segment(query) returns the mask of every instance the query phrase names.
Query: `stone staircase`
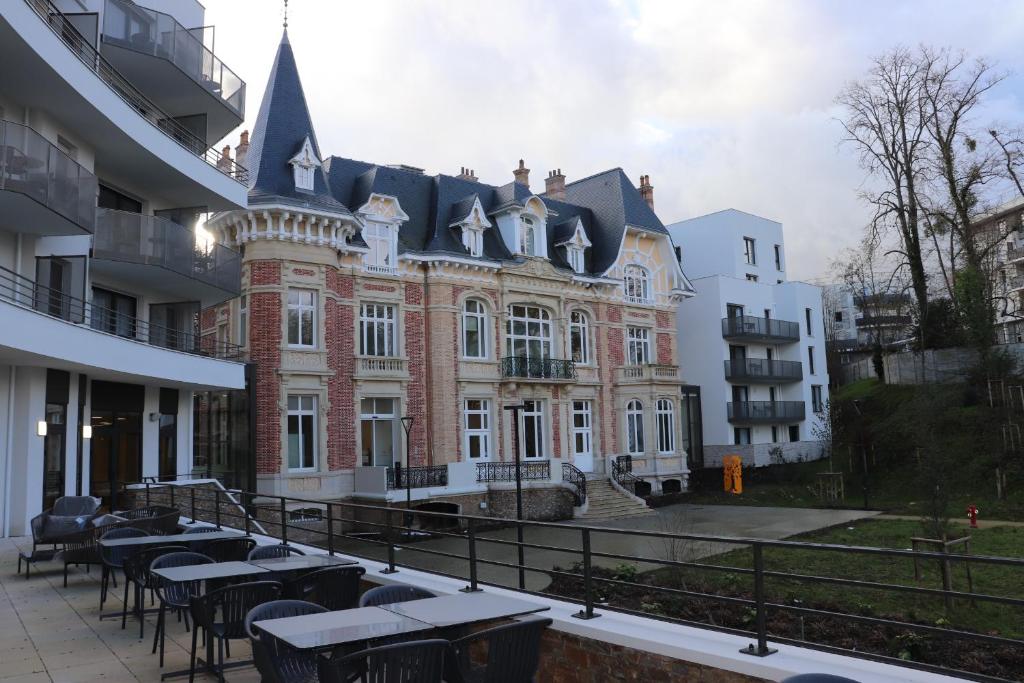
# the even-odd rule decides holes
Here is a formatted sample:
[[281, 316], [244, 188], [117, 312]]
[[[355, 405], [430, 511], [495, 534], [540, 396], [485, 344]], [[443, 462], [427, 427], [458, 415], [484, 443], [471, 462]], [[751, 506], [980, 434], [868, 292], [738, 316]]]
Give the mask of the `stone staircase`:
[[605, 477], [587, 478], [587, 497], [589, 502], [587, 512], [577, 519], [593, 521], [614, 519], [652, 514], [653, 510], [643, 503], [629, 497], [613, 487], [609, 480]]

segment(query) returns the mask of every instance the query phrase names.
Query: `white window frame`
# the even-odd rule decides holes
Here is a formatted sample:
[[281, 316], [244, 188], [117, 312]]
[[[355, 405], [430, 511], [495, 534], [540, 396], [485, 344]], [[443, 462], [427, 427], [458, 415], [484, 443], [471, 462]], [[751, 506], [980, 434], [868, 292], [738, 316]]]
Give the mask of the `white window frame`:
[[294, 171], [294, 182], [296, 189], [309, 191], [313, 191], [314, 187], [314, 171], [316, 167], [311, 165], [307, 165], [302, 163], [293, 163]]
[[[466, 459], [476, 462], [488, 461], [492, 458], [491, 439], [491, 400], [484, 398], [466, 398], [463, 404], [463, 416], [464, 436], [463, 449]], [[470, 420], [472, 416], [479, 417], [481, 426], [473, 429], [470, 425]], [[471, 444], [477, 442], [479, 456], [472, 456]]]
[[629, 326], [627, 329], [627, 365], [636, 366], [651, 364], [650, 329], [643, 327]]
[[519, 249], [521, 254], [533, 256], [537, 255], [537, 235], [538, 237], [537, 220], [532, 216], [523, 215], [520, 219], [520, 232]]
[[[286, 425], [287, 461], [288, 471], [314, 471], [318, 469], [318, 437], [319, 431], [317, 405], [318, 397], [314, 394], [289, 394], [287, 398], [287, 421]], [[293, 417], [297, 418], [298, 456], [299, 467], [292, 467], [292, 460], [291, 421]], [[304, 461], [306, 438], [311, 440], [312, 464], [305, 464]], [[310, 434], [306, 434], [302, 417], [311, 417], [310, 424]], [[295, 398], [296, 407], [291, 407]], [[309, 407], [305, 405], [308, 399]]]
[[[524, 304], [511, 304], [508, 308], [506, 331], [506, 352], [509, 357], [517, 357], [531, 359], [546, 359], [551, 358], [552, 345], [552, 332], [551, 317], [547, 310], [539, 306]], [[539, 356], [535, 356], [531, 352], [532, 346], [539, 346]], [[538, 333], [534, 334], [530, 332], [530, 327], [537, 325]], [[522, 332], [515, 331], [520, 324]], [[522, 353], [517, 350], [518, 345]]]
[[651, 276], [647, 269], [637, 264], [627, 264], [623, 270], [623, 279], [624, 293], [627, 303], [638, 304], [652, 304]]
[[576, 246], [570, 245], [566, 247], [567, 253], [567, 261], [575, 273], [582, 273], [584, 270], [584, 252], [583, 248]]
[[744, 246], [744, 255], [746, 264], [751, 265], [757, 265], [756, 252], [756, 242], [754, 238], [743, 236]]
[[[488, 333], [487, 309], [484, 303], [477, 299], [469, 298], [463, 303], [462, 316], [462, 338], [463, 358], [477, 360], [488, 358]], [[477, 353], [471, 353], [468, 338], [470, 321], [475, 321], [477, 326], [478, 340], [478, 346]], [[477, 308], [474, 312], [470, 310], [471, 304]]]
[[[360, 355], [376, 357], [396, 357], [397, 338], [397, 314], [394, 304], [362, 303], [360, 309]], [[379, 332], [383, 333], [383, 349], [378, 348], [381, 340]]]
[[368, 272], [387, 274], [397, 274], [397, 232], [394, 225], [377, 221], [367, 221], [362, 233], [364, 239], [370, 251], [364, 255], [364, 269]]
[[462, 237], [463, 244], [471, 256], [478, 257], [482, 255], [483, 245], [483, 231], [481, 230], [468, 227], [464, 227]]
[[643, 455], [645, 451], [644, 426], [643, 413], [643, 403], [638, 399], [632, 399], [627, 403], [626, 412], [627, 453], [631, 455]]
[[665, 398], [659, 398], [656, 403], [657, 449], [658, 454], [673, 454], [675, 451], [675, 416], [674, 403], [671, 399]]
[[[570, 312], [570, 318], [569, 334], [570, 346], [570, 358], [578, 364], [586, 366], [591, 365], [592, 361], [590, 350], [590, 328], [589, 317], [586, 312], [577, 309]], [[579, 347], [580, 349], [579, 358], [577, 358], [574, 350], [574, 337], [579, 337], [580, 342]]]
[[[574, 457], [593, 457], [593, 402], [589, 400], [573, 400], [571, 406], [571, 446]], [[581, 439], [583, 446], [582, 450], [578, 447], [577, 436]], [[580, 418], [578, 425], [576, 417]]]
[[248, 318], [249, 310], [248, 295], [243, 293], [239, 297], [238, 338], [239, 346], [244, 348], [248, 346]]
[[[293, 348], [317, 348], [317, 317], [318, 299], [316, 290], [305, 288], [289, 288], [287, 294], [287, 314], [286, 318], [288, 347]], [[303, 338], [303, 322], [309, 319], [310, 337], [307, 343]], [[296, 340], [292, 339], [292, 317], [293, 311], [297, 319]], [[308, 294], [308, 301], [303, 300]]]
[[[545, 439], [545, 401], [541, 400], [523, 400], [524, 408], [522, 412], [522, 451], [524, 459], [533, 460], [539, 460], [547, 458], [547, 451]], [[528, 423], [534, 427], [532, 435], [527, 427]], [[531, 444], [533, 448], [533, 456], [530, 453]]]
[[[375, 460], [376, 440], [376, 422], [385, 422], [390, 424], [392, 457], [391, 468], [397, 462], [402, 462], [403, 454], [402, 449], [404, 436], [399, 426], [399, 418], [401, 407], [400, 399], [396, 397], [384, 396], [364, 395], [359, 400], [359, 421], [358, 425], [361, 442], [360, 447], [359, 460], [360, 466], [388, 466], [386, 465], [378, 465]], [[366, 454], [362, 452], [367, 449], [368, 444], [362, 438], [363, 423], [372, 422], [371, 431], [372, 435], [369, 450], [370, 463], [366, 464], [363, 460]], [[389, 412], [377, 412], [378, 404], [390, 400], [391, 407]], [[373, 409], [369, 412], [365, 411], [364, 401], [370, 401]]]

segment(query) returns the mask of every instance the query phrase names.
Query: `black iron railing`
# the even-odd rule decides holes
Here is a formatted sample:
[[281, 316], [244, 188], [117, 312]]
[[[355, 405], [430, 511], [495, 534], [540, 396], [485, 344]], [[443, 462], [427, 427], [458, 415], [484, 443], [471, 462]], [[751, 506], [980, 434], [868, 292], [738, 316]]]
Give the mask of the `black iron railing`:
[[0, 119], [0, 189], [22, 194], [49, 208], [91, 234], [95, 229], [98, 182], [94, 175], [30, 127]]
[[585, 473], [571, 463], [562, 463], [562, 480], [572, 488], [574, 493], [575, 504], [577, 507], [583, 505], [586, 500], [587, 494], [587, 481]]
[[178, 144], [224, 174], [244, 184], [249, 182], [249, 170], [230, 159], [225, 159], [191, 131], [162, 110], [118, 72], [78, 30], [51, 0], [24, 0], [85, 66], [94, 72], [118, 96], [150, 123]]
[[747, 358], [740, 360], [725, 360], [725, 377], [730, 380], [738, 380], [754, 382], [765, 381], [779, 382], [798, 381], [803, 378], [802, 363], [798, 361], [791, 361]]
[[[416, 510], [412, 514], [401, 508], [261, 495], [246, 491], [190, 487], [185, 484], [122, 484], [117, 487], [120, 496], [133, 495], [137, 505], [172, 503], [188, 518], [253, 532], [258, 521], [269, 535], [357, 558], [385, 563], [390, 574], [408, 568], [466, 580], [474, 591], [483, 583], [580, 604], [579, 619], [598, 617], [597, 608], [752, 638], [744, 654], [769, 657], [774, 651], [768, 643], [786, 643], [899, 666], [998, 683], [1019, 679], [1019, 657], [1024, 639], [913, 616], [932, 601], [940, 607], [967, 610], [976, 605], [994, 605], [1006, 609], [1024, 609], [1018, 586], [1024, 584], [1024, 558], [961, 554], [624, 528], [584, 526]], [[992, 584], [990, 592], [954, 590], [945, 578], [933, 586], [856, 578], [857, 558], [885, 558], [891, 565], [924, 563], [937, 567], [966, 566], [1014, 573]], [[841, 592], [867, 591], [885, 600], [902, 595], [910, 606], [905, 615], [878, 615], [860, 602], [820, 604], [813, 599], [783, 599], [778, 595], [799, 594], [800, 587], [830, 586]], [[722, 577], [726, 590], [702, 583], [680, 583], [651, 574], [643, 581], [632, 575], [601, 571], [598, 562], [606, 567], [631, 563], [689, 572], [702, 577]], [[805, 553], [809, 568], [837, 555], [851, 558], [829, 576], [771, 568], [776, 553]], [[889, 654], [855, 638], [856, 631], [885, 633], [888, 641], [914, 643], [916, 651], [938, 653], [930, 662]], [[948, 645], [963, 646], [966, 642], [978, 648], [1003, 648], [1001, 675], [993, 675], [993, 649], [984, 650], [985, 656], [961, 658], [966, 668], [949, 667]], [[724, 564], [711, 557], [695, 561], [690, 553], [671, 550], [701, 547], [732, 549], [730, 563]], [[552, 567], [529, 565], [554, 551], [579, 560]], [[480, 530], [497, 526], [524, 528], [523, 541]], [[503, 548], [523, 549], [523, 562], [505, 562], [495, 559]], [[609, 599], [618, 588], [630, 595], [650, 594], [652, 603]], [[543, 592], [526, 590], [525, 573], [546, 576]], [[293, 519], [288, 510], [323, 510], [314, 523]], [[675, 610], [694, 602], [704, 616], [674, 617]], [[408, 540], [408, 531], [420, 532], [415, 538], [444, 540], [442, 548]], [[489, 582], [479, 580], [480, 567], [491, 569]], [[622, 548], [648, 548], [647, 554], [631, 554]], [[436, 569], [440, 556], [444, 558], [446, 571]], [[567, 581], [575, 588], [571, 595], [563, 589]], [[458, 552], [455, 542], [464, 543], [465, 552]], [[496, 551], [479, 551], [482, 544]]]
[[909, 326], [912, 322], [911, 316], [907, 315], [902, 315], [892, 314], [890, 315], [865, 315], [855, 320], [856, 327], [872, 327], [895, 326]]
[[752, 316], [732, 316], [721, 319], [723, 338], [776, 340], [782, 342], [789, 342], [798, 341], [800, 337], [800, 329], [799, 324], [795, 322]]
[[575, 361], [549, 358], [530, 358], [513, 356], [502, 358], [501, 366], [502, 377], [509, 378], [543, 379], [558, 380], [568, 380], [577, 379]]
[[387, 489], [422, 488], [441, 486], [448, 486], [448, 465], [408, 467], [402, 467], [399, 463], [392, 467], [387, 468]]
[[[477, 463], [477, 482], [514, 482], [516, 478], [516, 464], [512, 462], [488, 462], [484, 463]], [[520, 463], [520, 481], [550, 480], [550, 461], [545, 460], [537, 462], [531, 462], [525, 461]]]
[[643, 480], [632, 473], [632, 457], [628, 455], [618, 456], [611, 461], [612, 478], [616, 483], [631, 494], [638, 495], [637, 491], [638, 485], [642, 486]]
[[163, 217], [101, 208], [97, 210], [97, 220], [93, 251], [93, 258], [156, 265], [216, 287], [234, 295], [239, 294], [241, 283], [241, 261], [239, 252], [216, 242], [205, 243], [198, 241], [194, 231]]
[[746, 401], [744, 402], [729, 402], [727, 405], [729, 421], [738, 422], [768, 422], [799, 421], [805, 419], [805, 401]]
[[214, 335], [200, 335], [194, 331], [195, 325], [188, 329], [166, 327], [111, 309], [96, 305], [68, 293], [39, 284], [6, 268], [0, 267], [0, 300], [4, 301], [79, 325], [159, 347], [192, 354], [230, 360], [241, 360], [243, 356], [242, 347], [215, 339]]

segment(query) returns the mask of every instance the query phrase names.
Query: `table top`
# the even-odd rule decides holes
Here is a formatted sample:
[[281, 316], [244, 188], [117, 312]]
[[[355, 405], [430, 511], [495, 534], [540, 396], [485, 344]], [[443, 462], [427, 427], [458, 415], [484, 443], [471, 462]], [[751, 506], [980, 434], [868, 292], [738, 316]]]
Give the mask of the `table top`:
[[220, 531], [196, 534], [150, 535], [106, 540], [100, 539], [99, 544], [104, 547], [140, 546], [149, 545], [173, 545], [212, 541], [225, 539], [246, 538], [245, 534], [232, 531]]
[[288, 571], [323, 568], [332, 566], [353, 565], [358, 563], [354, 560], [328, 555], [293, 555], [282, 558], [271, 558], [259, 560], [252, 560], [251, 563], [255, 565], [271, 571]]
[[231, 561], [225, 562], [176, 567], [157, 568], [151, 572], [164, 579], [175, 582], [203, 580], [234, 577], [269, 573], [266, 569], [247, 562]]
[[380, 606], [386, 610], [440, 628], [471, 624], [479, 622], [524, 615], [548, 610], [550, 608], [533, 602], [488, 593], [481, 592], [461, 593]]
[[430, 630], [432, 626], [378, 607], [363, 607], [351, 609], [261, 621], [255, 622], [255, 626], [280, 639], [297, 649], [305, 650], [331, 647], [348, 643], [354, 643], [402, 634]]

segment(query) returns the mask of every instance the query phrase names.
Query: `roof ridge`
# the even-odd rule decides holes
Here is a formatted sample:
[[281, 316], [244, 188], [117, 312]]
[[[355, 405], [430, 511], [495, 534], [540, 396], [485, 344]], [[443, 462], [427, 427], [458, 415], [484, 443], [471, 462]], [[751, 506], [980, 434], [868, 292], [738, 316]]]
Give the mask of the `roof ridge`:
[[597, 177], [603, 175], [617, 171], [625, 175], [623, 168], [618, 166], [598, 172], [571, 182], [566, 184], [566, 187], [580, 183]]

